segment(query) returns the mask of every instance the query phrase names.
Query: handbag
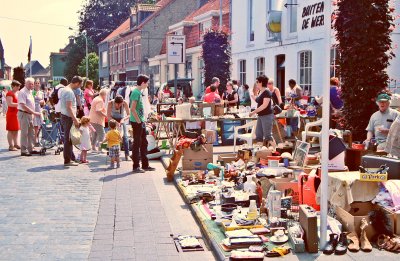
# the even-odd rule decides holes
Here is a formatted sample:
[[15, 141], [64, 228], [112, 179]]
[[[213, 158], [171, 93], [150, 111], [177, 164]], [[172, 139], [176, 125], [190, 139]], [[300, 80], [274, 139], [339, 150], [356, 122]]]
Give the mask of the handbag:
[[80, 144], [81, 134], [78, 128], [77, 128], [73, 125], [71, 128], [70, 133], [70, 137], [72, 145], [78, 145]]
[[274, 105], [273, 109], [274, 113], [274, 115], [280, 114], [282, 112], [282, 108], [278, 105]]

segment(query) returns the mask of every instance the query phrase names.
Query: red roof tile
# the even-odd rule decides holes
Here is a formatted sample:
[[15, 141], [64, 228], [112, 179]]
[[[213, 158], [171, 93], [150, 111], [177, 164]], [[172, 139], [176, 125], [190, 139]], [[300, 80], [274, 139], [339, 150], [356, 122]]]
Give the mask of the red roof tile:
[[[220, 7], [220, 0], [210, 0], [209, 2], [203, 5], [203, 6], [187, 16], [181, 21], [189, 22], [193, 22], [195, 17], [199, 16], [199, 15], [207, 13], [213, 10], [219, 11]], [[199, 28], [197, 24], [183, 31], [186, 36], [186, 49], [188, 49], [199, 45]], [[230, 11], [230, 0], [223, 0], [222, 4], [223, 18], [223, 23], [226, 24], [227, 19], [229, 24], [229, 20], [226, 16]], [[163, 41], [162, 47], [159, 54], [166, 54], [166, 45], [167, 39], [166, 41], [166, 37]]]
[[[203, 6], [192, 13], [182, 20], [185, 21], [193, 21], [195, 17], [213, 10], [218, 10], [219, 12], [220, 6], [220, 0], [210, 0], [209, 2], [203, 5]], [[223, 0], [222, 7], [222, 9], [223, 13], [231, 11], [230, 10], [230, 0]]]
[[121, 25], [105, 38], [102, 42], [106, 42], [127, 31], [130, 29], [130, 18], [128, 18], [125, 22], [121, 24]]
[[[105, 42], [110, 40], [114, 38], [120, 34], [125, 32], [129, 31], [130, 27], [130, 18], [129, 18], [123, 23], [109, 35], [101, 42]], [[161, 7], [159, 9], [147, 18], [138, 26], [134, 29], [139, 29], [143, 27], [143, 25], [149, 21], [165, 7], [171, 2], [174, 0], [160, 0], [156, 5]]]

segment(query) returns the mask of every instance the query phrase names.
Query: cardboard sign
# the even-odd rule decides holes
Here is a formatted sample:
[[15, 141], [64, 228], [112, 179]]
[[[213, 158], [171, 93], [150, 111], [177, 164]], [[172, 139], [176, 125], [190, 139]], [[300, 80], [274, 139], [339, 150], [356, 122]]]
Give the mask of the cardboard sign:
[[383, 182], [388, 180], [388, 175], [387, 173], [383, 174], [378, 174], [364, 173], [360, 173], [360, 179], [361, 181], [378, 182]]

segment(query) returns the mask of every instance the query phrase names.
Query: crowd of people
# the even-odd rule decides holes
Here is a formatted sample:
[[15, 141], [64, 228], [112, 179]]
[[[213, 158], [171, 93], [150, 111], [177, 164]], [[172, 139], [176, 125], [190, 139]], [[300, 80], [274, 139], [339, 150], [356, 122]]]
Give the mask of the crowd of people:
[[[40, 129], [44, 121], [43, 108], [53, 108], [63, 130], [63, 153], [65, 166], [76, 166], [80, 163], [88, 163], [87, 156], [87, 151], [102, 152], [102, 144], [108, 143], [109, 154], [112, 159], [110, 167], [120, 166], [119, 155], [121, 142], [124, 148], [125, 158], [129, 157], [129, 147], [127, 125], [128, 121], [132, 127], [133, 141], [131, 158], [133, 162], [133, 172], [142, 172], [151, 169], [147, 156], [146, 122], [147, 116], [150, 112], [150, 103], [148, 97], [148, 87], [149, 77], [140, 74], [137, 80], [137, 84], [134, 88], [126, 86], [124, 82], [118, 82], [113, 86], [96, 91], [91, 80], [84, 80], [78, 76], [73, 77], [70, 82], [63, 78], [58, 85], [51, 89], [42, 89], [40, 81], [29, 78], [25, 79], [25, 86], [21, 89], [21, 83], [15, 80], [11, 84], [11, 90], [3, 91], [3, 112], [6, 116], [6, 122], [7, 138], [10, 152], [20, 150], [22, 156], [29, 156], [40, 153], [34, 148], [40, 146]], [[300, 100], [304, 98], [302, 89], [292, 78], [288, 82], [288, 88], [283, 97], [280, 91], [274, 84], [274, 80], [264, 75], [260, 75], [253, 86], [242, 85], [236, 80], [228, 81], [225, 87], [221, 86], [220, 81], [216, 76], [212, 80], [212, 84], [206, 88], [203, 98], [203, 102], [224, 106], [228, 109], [237, 108], [241, 105], [251, 107], [250, 117], [257, 115], [256, 142], [275, 143], [272, 134], [274, 116], [284, 109], [300, 107]], [[370, 122], [366, 129], [368, 135], [364, 143], [377, 142], [384, 149], [391, 124], [395, 121], [400, 113], [390, 108], [390, 95], [382, 93], [376, 99], [379, 110], [371, 116]], [[340, 84], [338, 78], [331, 78], [330, 100], [331, 116], [331, 128], [335, 128], [342, 108], [344, 104], [340, 97]], [[70, 137], [70, 131], [73, 126], [81, 131], [80, 159], [75, 156]], [[298, 126], [298, 118], [294, 117], [287, 120], [288, 126], [296, 133]], [[167, 87], [162, 90], [163, 95], [173, 97], [171, 90]], [[322, 98], [316, 97], [316, 103], [323, 103]], [[105, 132], [106, 121], [110, 130], [109, 134]], [[194, 97], [189, 97], [189, 102], [194, 104]]]
[[[107, 144], [108, 149], [111, 160], [110, 168], [120, 167], [120, 147], [123, 140], [126, 156], [129, 156], [129, 146], [127, 140], [127, 128], [126, 124], [130, 123], [132, 127], [133, 139], [132, 153], [131, 157], [133, 161], [133, 172], [142, 172], [155, 170], [149, 164], [147, 157], [146, 121], [149, 111], [145, 111], [149, 103], [146, 95], [149, 79], [147, 75], [138, 75], [137, 84], [134, 88], [125, 86], [122, 82], [116, 83], [117, 87], [104, 88], [97, 92], [93, 88], [93, 81], [89, 80], [84, 81], [80, 76], [73, 77], [70, 82], [64, 78], [50, 91], [42, 89], [40, 81], [29, 78], [25, 78], [25, 86], [21, 88], [21, 83], [15, 80], [11, 84], [11, 90], [4, 93], [5, 100], [2, 107], [5, 108], [7, 137], [10, 151], [20, 150], [21, 156], [30, 156], [41, 153], [36, 148], [41, 146], [40, 128], [45, 124], [45, 117], [52, 109], [56, 118], [60, 123], [62, 134], [64, 166], [75, 166], [88, 163], [87, 156], [88, 151], [102, 153], [102, 144]], [[80, 151], [79, 159], [75, 154], [71, 138], [71, 130], [74, 126], [80, 133], [80, 143], [78, 147]], [[107, 122], [109, 131], [105, 133]]]

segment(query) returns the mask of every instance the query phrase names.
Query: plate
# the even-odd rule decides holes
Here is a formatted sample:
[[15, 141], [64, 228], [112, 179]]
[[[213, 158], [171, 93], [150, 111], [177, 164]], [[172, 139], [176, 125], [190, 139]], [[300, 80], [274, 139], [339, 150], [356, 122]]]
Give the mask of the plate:
[[272, 236], [270, 237], [270, 241], [275, 244], [282, 244], [287, 242], [288, 241], [288, 237], [289, 236], [286, 235], [282, 236], [282, 237], [278, 239], [278, 238], [275, 237], [277, 236]]

